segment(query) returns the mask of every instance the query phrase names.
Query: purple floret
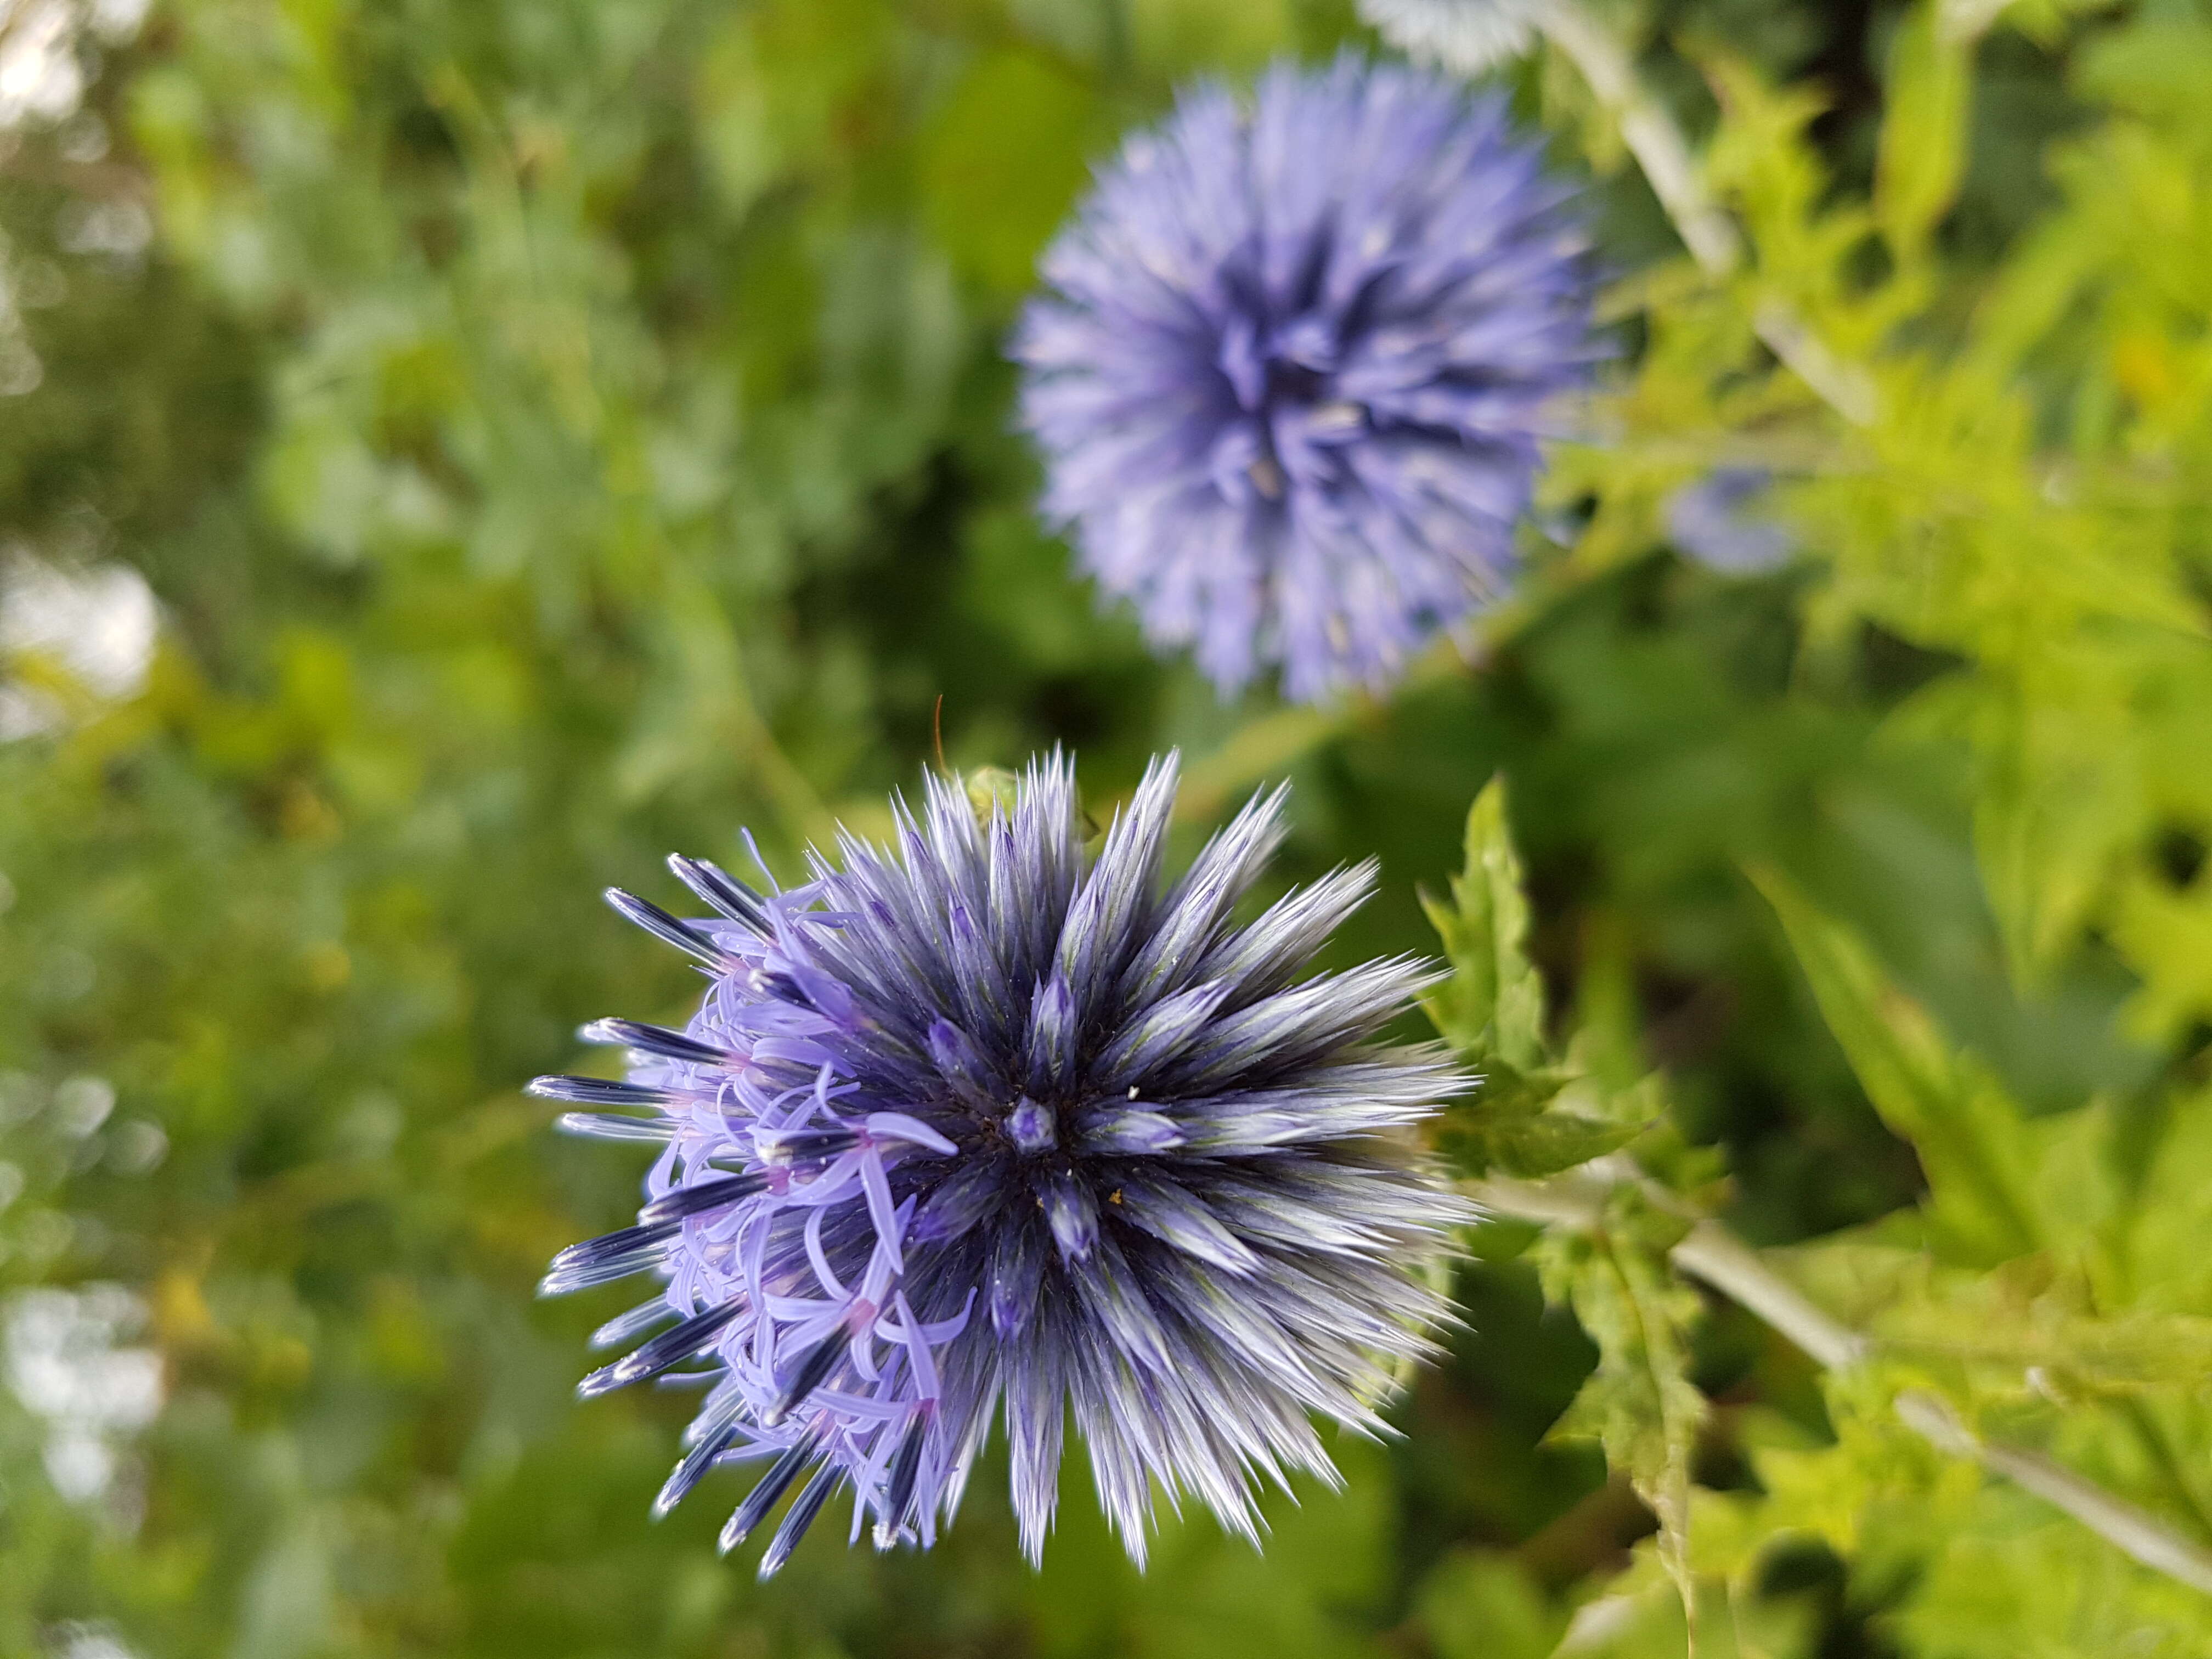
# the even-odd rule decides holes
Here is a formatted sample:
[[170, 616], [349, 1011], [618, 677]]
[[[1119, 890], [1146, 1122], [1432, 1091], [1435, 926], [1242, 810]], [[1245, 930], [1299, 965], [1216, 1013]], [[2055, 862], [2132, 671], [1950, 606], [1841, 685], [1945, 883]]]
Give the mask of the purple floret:
[[1083, 562], [1109, 592], [1132, 601], [1156, 646], [1194, 648], [1200, 668], [1226, 694], [1276, 665], [1290, 697], [1314, 701], [1350, 685], [1384, 686], [1422, 644], [1500, 595], [1515, 567], [1514, 524], [1528, 505], [1551, 405], [1585, 381], [1594, 359], [1587, 241], [1533, 143], [1514, 133], [1501, 100], [1475, 96], [1432, 72], [1345, 57], [1322, 72], [1280, 65], [1262, 76], [1249, 106], [1217, 85], [1188, 90], [1164, 125], [1131, 138], [1042, 264], [1048, 293], [1030, 304], [1012, 347], [1025, 372], [1022, 416], [1047, 456], [1046, 513], [1071, 528]]
[[1085, 849], [1072, 768], [1057, 756], [1028, 769], [1012, 808], [980, 819], [957, 781], [931, 778], [919, 819], [897, 805], [896, 850], [842, 836], [837, 866], [817, 853], [805, 885], [765, 896], [701, 860], [670, 861], [716, 916], [684, 921], [628, 895], [610, 895], [625, 915], [698, 960], [713, 983], [684, 1031], [606, 1019], [585, 1036], [632, 1050], [629, 1081], [545, 1077], [532, 1091], [580, 1105], [561, 1126], [586, 1136], [663, 1142], [636, 1224], [562, 1252], [541, 1289], [551, 1295], [657, 1271], [665, 1290], [599, 1333], [602, 1346], [643, 1343], [581, 1382], [586, 1397], [683, 1368], [708, 1390], [657, 1507], [665, 1511], [717, 1466], [756, 1460], [765, 1468], [721, 1534], [733, 1548], [796, 1492], [761, 1562], [773, 1573], [830, 1497], [850, 1491], [853, 1536], [928, 1546], [951, 1514], [995, 1418], [1006, 1424], [1024, 1550], [1035, 1560], [1054, 1516], [1064, 1418], [1073, 1410], [1108, 1515], [1140, 1561], [1158, 1486], [1199, 1498], [1236, 1531], [1256, 1538], [1255, 1488], [1297, 1469], [1335, 1478], [1310, 1414], [1373, 1432], [1393, 1366], [1423, 1352], [1444, 1306], [1422, 1280], [1468, 1212], [1425, 1168], [1403, 1134], [1461, 1083], [1440, 1051], [1376, 1041], [1426, 976], [1407, 958], [1301, 979], [1317, 950], [1371, 888], [1372, 866], [1338, 872], [1238, 927], [1230, 915], [1281, 836], [1282, 792], [1253, 800], [1171, 887], [1161, 882], [1176, 762], [1158, 762], [1093, 858]]

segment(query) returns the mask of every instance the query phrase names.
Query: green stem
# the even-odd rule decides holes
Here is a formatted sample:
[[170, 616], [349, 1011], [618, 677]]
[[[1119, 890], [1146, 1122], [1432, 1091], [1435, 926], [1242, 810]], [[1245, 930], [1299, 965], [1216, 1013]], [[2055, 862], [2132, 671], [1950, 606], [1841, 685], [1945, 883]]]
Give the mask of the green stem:
[[[1571, 0], [1547, 0], [1539, 24], [1547, 40], [1575, 65], [1601, 106], [1612, 116], [1620, 135], [1699, 270], [1716, 283], [1733, 277], [1746, 261], [1744, 243], [1734, 223], [1706, 190], [1681, 131], [1664, 107], [1645, 88], [1625, 47], [1604, 26]], [[1871, 425], [1878, 410], [1874, 384], [1863, 368], [1837, 357], [1786, 301], [1770, 297], [1756, 305], [1753, 325], [1761, 341], [1821, 399], [1856, 426]]]
[[[1358, 693], [1328, 705], [1286, 707], [1261, 716], [1237, 729], [1221, 746], [1186, 766], [1176, 807], [1176, 817], [1182, 822], [1207, 823], [1222, 817], [1238, 799], [1326, 744], [1376, 719], [1388, 704], [1369, 693]], [[1396, 696], [1444, 683], [1467, 672], [1467, 655], [1460, 644], [1441, 640], [1413, 664], [1392, 693]]]
[[[1905, 1390], [1893, 1402], [1899, 1419], [1939, 1449], [1977, 1462], [2057, 1508], [2140, 1563], [2181, 1583], [2212, 1595], [2212, 1551], [2178, 1534], [2160, 1519], [2039, 1453], [1981, 1438], [1966, 1428], [1947, 1402], [1923, 1390]], [[1861, 1362], [1875, 1350], [1872, 1340], [1826, 1314], [1717, 1222], [1700, 1219], [1669, 1254], [1674, 1266], [1759, 1316], [1826, 1370], [1844, 1370]], [[1598, 1161], [1587, 1170], [1537, 1183], [1494, 1179], [1472, 1183], [1469, 1195], [1492, 1213], [1582, 1231], [1601, 1225], [1607, 1193], [1625, 1180], [1648, 1185], [1615, 1158]], [[1664, 1194], [1664, 1206], [1680, 1212], [1680, 1206]]]

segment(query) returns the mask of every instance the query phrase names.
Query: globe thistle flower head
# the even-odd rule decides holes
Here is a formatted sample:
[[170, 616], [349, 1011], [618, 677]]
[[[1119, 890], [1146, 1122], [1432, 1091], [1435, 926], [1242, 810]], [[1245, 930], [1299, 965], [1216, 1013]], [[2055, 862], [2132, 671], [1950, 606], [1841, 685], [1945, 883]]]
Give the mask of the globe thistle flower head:
[[1545, 15], [1556, 0], [1359, 0], [1358, 15], [1391, 45], [1418, 62], [1432, 64], [1465, 76], [1479, 76], [1517, 59], [1531, 50]]
[[1065, 1417], [1079, 1425], [1107, 1514], [1140, 1561], [1155, 1491], [1196, 1496], [1236, 1531], [1257, 1538], [1255, 1486], [1299, 1469], [1333, 1478], [1312, 1414], [1373, 1433], [1391, 1367], [1423, 1351], [1444, 1307], [1420, 1280], [1466, 1210], [1431, 1178], [1400, 1135], [1459, 1084], [1438, 1052], [1376, 1041], [1425, 975], [1405, 958], [1302, 978], [1314, 954], [1370, 888], [1371, 866], [1338, 872], [1240, 925], [1231, 915], [1281, 836], [1281, 792], [1254, 800], [1170, 887], [1161, 878], [1175, 763], [1157, 763], [1093, 855], [1085, 846], [1071, 767], [1054, 756], [979, 812], [957, 780], [931, 779], [919, 814], [897, 805], [895, 847], [843, 837], [799, 887], [763, 895], [701, 860], [671, 865], [716, 915], [689, 921], [617, 891], [617, 908], [698, 962], [709, 985], [684, 1030], [603, 1020], [585, 1035], [632, 1051], [628, 1080], [545, 1077], [532, 1091], [576, 1104], [562, 1126], [580, 1134], [659, 1145], [636, 1224], [562, 1251], [541, 1288], [554, 1294], [654, 1272], [665, 1283], [594, 1340], [633, 1349], [583, 1380], [585, 1396], [675, 1371], [707, 1389], [658, 1507], [669, 1508], [718, 1466], [751, 1462], [763, 1469], [721, 1534], [734, 1547], [795, 1492], [760, 1565], [772, 1573], [835, 1494], [850, 1493], [852, 1537], [928, 1546], [957, 1507], [975, 1456], [1002, 1419], [1024, 1549], [1035, 1560], [1053, 1519]]
[[1225, 693], [1278, 666], [1289, 696], [1312, 702], [1355, 684], [1381, 688], [1421, 644], [1499, 594], [1514, 565], [1513, 526], [1529, 501], [1548, 410], [1593, 362], [1586, 244], [1533, 143], [1514, 135], [1499, 100], [1474, 97], [1433, 73], [1345, 57], [1320, 72], [1279, 65], [1262, 76], [1248, 107], [1218, 86], [1188, 91], [1163, 126], [1132, 137], [1042, 262], [1046, 291], [1027, 309], [1012, 349], [1024, 368], [1023, 417], [1047, 458], [1046, 513], [1071, 527], [1081, 562], [1109, 592], [1131, 601], [1156, 646], [1194, 648], [1199, 665]]
[[1786, 562], [1796, 550], [1796, 540], [1788, 526], [1761, 508], [1772, 477], [1763, 466], [1719, 467], [1673, 492], [1662, 504], [1662, 520], [1669, 539], [1680, 549], [1711, 569], [1731, 574], [1749, 574], [1771, 569]]

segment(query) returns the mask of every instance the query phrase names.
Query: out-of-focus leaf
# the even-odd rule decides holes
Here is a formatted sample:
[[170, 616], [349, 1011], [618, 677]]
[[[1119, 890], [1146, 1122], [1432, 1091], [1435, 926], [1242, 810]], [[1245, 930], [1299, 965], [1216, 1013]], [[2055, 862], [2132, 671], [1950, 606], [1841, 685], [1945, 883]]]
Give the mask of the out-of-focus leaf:
[[1431, 1568], [1419, 1593], [1419, 1624], [1438, 1659], [1550, 1659], [1567, 1624], [1565, 1614], [1546, 1601], [1525, 1570], [1497, 1555], [1462, 1549]]
[[2212, 1016], [2212, 883], [2201, 879], [2178, 891], [2171, 881], [2136, 871], [2123, 883], [2113, 922], [2114, 937], [2130, 958], [2145, 969], [2144, 983], [2129, 1010], [2136, 1029], [2154, 1040], [2168, 1040], [2185, 1030], [2191, 1022]]
[[1876, 167], [1873, 210], [1884, 233], [1900, 257], [1916, 254], [1954, 198], [1964, 165], [1972, 88], [1967, 58], [1969, 44], [1946, 26], [1949, 9], [1941, 0], [1923, 0], [1893, 37], [1888, 69], [1886, 107]]
[[999, 295], [1024, 293], [1035, 282], [1035, 258], [1065, 215], [1086, 175], [1087, 149], [1100, 140], [1091, 90], [1031, 52], [1002, 49], [971, 64], [922, 143], [922, 197], [931, 228], [959, 268]]
[[1242, 70], [1255, 68], [1293, 44], [1296, 36], [1297, 9], [1286, 0], [1128, 0], [1123, 9], [1131, 46], [1139, 61], [1162, 77], [1182, 76], [1199, 67], [1224, 66]]
[[1914, 1145], [1929, 1182], [1929, 1215], [1957, 1258], [1988, 1266], [2036, 1249], [2044, 1234], [2033, 1203], [2027, 1135], [2019, 1110], [1983, 1066], [1948, 1043], [1923, 1009], [1893, 986], [1864, 943], [1842, 925], [1822, 915], [1786, 878], [1770, 869], [1758, 872], [1758, 885], [1775, 908], [1830, 1026], [1875, 1104], [1892, 1129]]

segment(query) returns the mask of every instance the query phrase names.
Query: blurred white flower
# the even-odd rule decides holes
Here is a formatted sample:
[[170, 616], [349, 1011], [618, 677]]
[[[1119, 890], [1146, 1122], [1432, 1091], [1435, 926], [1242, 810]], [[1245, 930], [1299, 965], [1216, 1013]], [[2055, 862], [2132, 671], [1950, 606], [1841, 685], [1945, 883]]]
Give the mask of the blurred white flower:
[[137, 1656], [123, 1643], [114, 1627], [104, 1622], [70, 1621], [52, 1628], [48, 1650], [53, 1659], [137, 1659]]
[[24, 1407], [48, 1425], [44, 1464], [56, 1491], [68, 1501], [84, 1504], [104, 1497], [113, 1482], [125, 1441], [154, 1420], [163, 1401], [161, 1356], [152, 1348], [118, 1346], [144, 1322], [144, 1310], [136, 1297], [118, 1285], [93, 1284], [75, 1291], [43, 1287], [23, 1291], [9, 1302], [4, 1334], [5, 1377], [9, 1387]]
[[131, 199], [100, 202], [84, 201], [69, 203], [62, 210], [58, 222], [57, 240], [65, 251], [75, 253], [99, 253], [131, 260], [143, 253], [152, 237], [153, 223], [144, 207]]
[[[143, 578], [129, 567], [110, 562], [76, 572], [61, 568], [19, 550], [0, 571], [0, 659], [33, 654], [58, 665], [87, 691], [104, 700], [120, 700], [136, 694], [145, 683], [158, 625], [157, 605]], [[0, 683], [0, 742], [48, 730], [61, 723], [64, 712], [54, 698], [34, 687]]]
[[94, 1076], [81, 1076], [68, 1079], [55, 1088], [51, 1112], [52, 1121], [58, 1132], [69, 1139], [82, 1139], [96, 1132], [112, 1112], [117, 1100], [113, 1086], [104, 1079]]
[[[79, 112], [98, 56], [81, 41], [117, 45], [136, 34], [148, 9], [148, 0], [0, 0], [0, 134], [32, 124], [62, 127], [59, 147], [64, 157], [81, 163], [97, 160], [107, 151], [106, 128], [94, 112]], [[152, 222], [144, 207], [130, 200], [71, 201], [63, 209], [59, 240], [67, 250], [135, 261], [151, 239]], [[36, 390], [43, 380], [43, 365], [25, 331], [19, 307], [52, 301], [33, 290], [56, 288], [56, 279], [20, 283], [0, 238], [0, 397], [22, 396]], [[21, 693], [0, 687], [0, 740], [47, 725]]]
[[1547, 0], [1359, 0], [1358, 13], [1384, 40], [1414, 60], [1432, 64], [1465, 76], [1478, 76], [1528, 53], [1547, 7]]
[[74, 112], [82, 96], [86, 80], [75, 46], [81, 21], [78, 8], [69, 0], [0, 0], [0, 126], [16, 126], [33, 118], [56, 122]]
[[33, 119], [58, 122], [75, 112], [86, 90], [88, 77], [76, 46], [80, 36], [88, 32], [106, 43], [117, 44], [135, 35], [148, 9], [148, 0], [0, 0], [0, 127], [14, 127]]
[[82, 8], [87, 26], [106, 42], [116, 45], [136, 35], [149, 8], [150, 0], [88, 0]]
[[122, 1123], [114, 1133], [113, 1144], [107, 1158], [112, 1167], [126, 1175], [144, 1175], [157, 1168], [167, 1154], [169, 1142], [161, 1127], [148, 1120], [136, 1119]]

